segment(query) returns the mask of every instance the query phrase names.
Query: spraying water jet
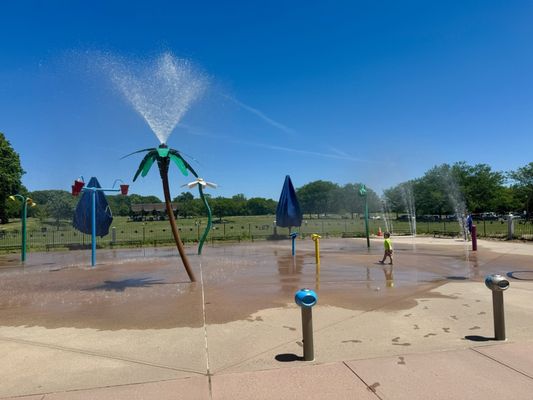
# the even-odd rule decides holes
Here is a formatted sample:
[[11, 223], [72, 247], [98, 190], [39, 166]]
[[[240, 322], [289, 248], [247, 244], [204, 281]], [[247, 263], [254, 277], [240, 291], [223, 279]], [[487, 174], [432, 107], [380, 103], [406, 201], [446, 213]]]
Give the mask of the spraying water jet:
[[[207, 85], [207, 78], [195, 68], [190, 61], [174, 57], [169, 53], [164, 53], [155, 63], [140, 71], [139, 76], [135, 75], [123, 65], [115, 63], [110, 70], [112, 72], [111, 79], [134, 108], [144, 119], [156, 136], [160, 143], [158, 147], [139, 150], [128, 155], [147, 152], [136, 171], [133, 181], [140, 175], [145, 178], [155, 161], [157, 163], [162, 183], [167, 213], [173, 236], [181, 258], [189, 278], [192, 282], [196, 280], [187, 258], [172, 209], [168, 173], [172, 161], [185, 177], [190, 171], [200, 183], [200, 177], [178, 150], [169, 148], [166, 143], [171, 133], [194, 102], [198, 100], [205, 90]], [[203, 193], [202, 185], [198, 184], [199, 192], [207, 211], [209, 220], [211, 212]], [[198, 253], [201, 253], [202, 246], [210, 227], [209, 223], [200, 243]]]

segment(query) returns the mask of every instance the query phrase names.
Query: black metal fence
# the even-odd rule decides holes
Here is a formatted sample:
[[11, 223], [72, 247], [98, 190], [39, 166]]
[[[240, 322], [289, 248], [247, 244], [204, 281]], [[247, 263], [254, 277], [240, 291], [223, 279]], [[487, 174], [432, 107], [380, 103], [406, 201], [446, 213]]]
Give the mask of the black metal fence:
[[[174, 243], [170, 227], [133, 222], [120, 226], [111, 228], [108, 235], [97, 238], [97, 247], [132, 246], [159, 246]], [[211, 242], [220, 241], [248, 241], [287, 238], [289, 233], [288, 228], [279, 228], [272, 224], [238, 223], [220, 223], [213, 225], [207, 240]], [[32, 250], [75, 249], [88, 248], [91, 243], [91, 235], [81, 233], [70, 227], [63, 227], [59, 229], [28, 230], [27, 235], [28, 248]], [[325, 237], [365, 237], [364, 220], [334, 219], [316, 219], [306, 221], [299, 227], [291, 229], [298, 232], [302, 238], [317, 233]], [[462, 236], [461, 226], [456, 222], [417, 222], [416, 230], [418, 235], [429, 235], [443, 237]], [[396, 235], [411, 235], [411, 229], [408, 223], [400, 221], [369, 220], [370, 235], [377, 235], [379, 231], [389, 230]], [[508, 222], [490, 221], [477, 221], [477, 237], [508, 238]], [[0, 252], [21, 249], [21, 231], [0, 231]], [[198, 225], [186, 225], [179, 228], [182, 242], [197, 242], [206, 226]], [[514, 239], [533, 240], [533, 223], [524, 221], [514, 221]]]

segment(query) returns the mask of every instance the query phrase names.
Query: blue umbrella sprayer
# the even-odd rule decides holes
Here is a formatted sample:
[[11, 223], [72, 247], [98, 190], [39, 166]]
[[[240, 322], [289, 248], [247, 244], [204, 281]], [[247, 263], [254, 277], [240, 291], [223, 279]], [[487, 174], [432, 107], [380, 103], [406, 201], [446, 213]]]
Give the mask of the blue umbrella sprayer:
[[105, 191], [116, 192], [120, 192], [124, 195], [128, 194], [128, 185], [124, 184], [120, 185], [120, 189], [115, 189], [114, 184], [112, 188], [102, 188], [99, 183], [96, 177], [92, 177], [86, 187], [83, 180], [76, 180], [72, 188], [72, 194], [76, 196], [82, 193], [80, 200], [76, 208], [73, 220], [73, 226], [83, 233], [91, 234], [91, 265], [94, 266], [96, 262], [96, 236], [105, 237], [109, 232], [109, 228], [113, 220], [113, 217], [105, 195]]
[[291, 233], [291, 227], [297, 227], [301, 226], [302, 220], [302, 215], [300, 206], [296, 194], [295, 190], [289, 175], [286, 175], [281, 194], [278, 203], [276, 211], [276, 225], [282, 227], [288, 227], [290, 236], [293, 240], [292, 253], [294, 256], [294, 240], [296, 236]]

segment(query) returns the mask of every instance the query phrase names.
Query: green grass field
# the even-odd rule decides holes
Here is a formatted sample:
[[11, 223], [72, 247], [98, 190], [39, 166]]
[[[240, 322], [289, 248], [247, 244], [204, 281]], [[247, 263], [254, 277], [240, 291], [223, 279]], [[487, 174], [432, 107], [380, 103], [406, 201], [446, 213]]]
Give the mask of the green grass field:
[[[101, 247], [122, 246], [154, 246], [171, 245], [173, 241], [168, 221], [156, 221], [134, 222], [125, 217], [115, 217], [109, 234], [101, 238], [97, 237], [97, 245]], [[275, 215], [266, 216], [244, 216], [228, 217], [220, 222], [216, 219], [207, 241], [224, 241], [259, 240], [273, 237], [274, 232], [281, 237], [289, 234], [288, 228], [274, 228]], [[70, 221], [61, 221], [59, 226], [52, 222], [43, 222], [29, 217], [27, 224], [27, 239], [30, 250], [72, 249], [82, 248], [91, 244], [91, 235], [83, 234], [73, 228]], [[364, 219], [355, 219], [336, 217], [326, 217], [318, 219], [314, 218], [304, 218], [302, 226], [294, 229], [304, 238], [313, 233], [317, 233], [325, 237], [364, 237], [365, 233]], [[21, 240], [20, 221], [15, 220], [0, 227], [0, 251], [16, 251], [20, 249]], [[460, 228], [458, 222], [417, 222], [417, 235], [459, 236]], [[180, 229], [180, 236], [184, 242], [196, 242], [201, 236], [207, 223], [206, 219], [192, 218], [184, 219], [180, 218], [177, 222]], [[387, 224], [382, 219], [370, 219], [369, 226], [371, 235], [377, 235], [379, 228], [383, 231], [390, 229], [394, 235], [407, 235], [411, 233], [408, 222], [392, 220]], [[507, 223], [496, 221], [477, 221], [478, 237], [507, 238]], [[515, 237], [527, 240], [533, 239], [533, 227], [530, 222], [515, 221]]]

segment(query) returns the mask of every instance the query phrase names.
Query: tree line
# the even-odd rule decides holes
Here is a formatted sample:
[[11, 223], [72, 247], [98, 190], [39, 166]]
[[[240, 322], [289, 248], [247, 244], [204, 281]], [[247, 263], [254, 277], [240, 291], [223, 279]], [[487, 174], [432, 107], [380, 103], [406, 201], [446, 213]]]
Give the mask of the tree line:
[[396, 213], [406, 212], [406, 197], [410, 195], [414, 201], [417, 215], [444, 215], [465, 212], [476, 214], [487, 212], [493, 212], [501, 214], [516, 213], [530, 217], [532, 209], [533, 191], [533, 162], [514, 171], [506, 172], [493, 171], [490, 165], [484, 164], [470, 165], [464, 162], [458, 162], [452, 165], [444, 164], [431, 168], [422, 177], [401, 183], [384, 191], [383, 200], [388, 209]]
[[[398, 214], [409, 212], [410, 204], [414, 204], [416, 215], [444, 215], [467, 211], [473, 213], [494, 212], [499, 213], [518, 212], [530, 216], [533, 205], [533, 162], [510, 172], [493, 171], [488, 164], [469, 165], [465, 162], [458, 162], [452, 165], [442, 164], [431, 168], [422, 177], [404, 182], [385, 190], [380, 197], [368, 184], [366, 198], [359, 196], [360, 182], [341, 185], [329, 181], [319, 180], [307, 183], [295, 190], [303, 213], [310, 218], [326, 217], [332, 214], [348, 215], [352, 218], [363, 211], [366, 200], [371, 213], [391, 212]], [[2, 133], [0, 135], [0, 223], [7, 223], [9, 219], [20, 216], [20, 203], [8, 200], [10, 195], [17, 193], [30, 196], [39, 206], [28, 209], [28, 215], [42, 219], [71, 219], [78, 200], [65, 190], [28, 191], [20, 182], [24, 171], [20, 163], [20, 158]], [[277, 202], [272, 199], [257, 197], [247, 199], [242, 193], [229, 197], [214, 197], [207, 195], [214, 216], [220, 219], [228, 216], [245, 215], [264, 215], [275, 214]], [[131, 216], [131, 204], [162, 203], [157, 196], [126, 195], [107, 195], [108, 202], [114, 215]], [[183, 192], [172, 200], [177, 205], [179, 217], [196, 217], [205, 215], [203, 203], [189, 192]]]

